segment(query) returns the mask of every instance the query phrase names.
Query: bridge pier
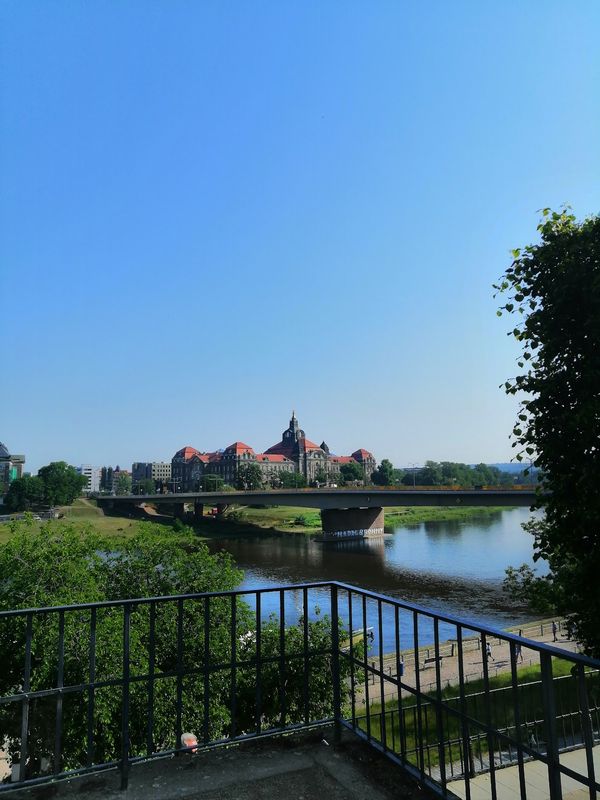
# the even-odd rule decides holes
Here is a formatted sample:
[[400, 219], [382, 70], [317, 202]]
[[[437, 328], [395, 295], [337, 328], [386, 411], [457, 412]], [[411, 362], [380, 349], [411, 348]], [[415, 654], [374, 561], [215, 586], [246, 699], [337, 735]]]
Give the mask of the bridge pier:
[[204, 504], [201, 502], [194, 502], [194, 519], [197, 523], [202, 520], [203, 514]]
[[179, 519], [183, 521], [185, 518], [185, 503], [177, 503], [171, 504], [172, 512], [174, 517]]
[[323, 535], [323, 539], [334, 540], [359, 539], [384, 535], [384, 510], [381, 506], [371, 508], [327, 509], [321, 510], [321, 516]]

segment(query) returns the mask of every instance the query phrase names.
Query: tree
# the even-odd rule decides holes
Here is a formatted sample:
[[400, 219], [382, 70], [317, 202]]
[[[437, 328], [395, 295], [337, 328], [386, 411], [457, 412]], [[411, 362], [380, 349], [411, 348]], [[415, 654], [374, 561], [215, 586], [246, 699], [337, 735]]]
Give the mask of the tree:
[[[137, 484], [136, 489], [138, 494], [149, 495], [154, 494], [156, 490], [155, 481], [151, 478], [145, 478], [140, 480]], [[120, 477], [126, 477], [125, 475]]]
[[392, 463], [387, 459], [383, 459], [380, 464], [371, 476], [373, 483], [377, 485], [388, 486], [393, 484], [394, 480], [394, 468]]
[[[589, 653], [600, 657], [600, 594], [597, 581], [600, 574], [600, 496], [597, 485], [600, 473], [600, 256], [600, 216], [579, 222], [566, 210], [557, 213], [545, 208], [538, 229], [542, 239], [537, 243], [511, 251], [514, 259], [495, 288], [506, 295], [508, 301], [497, 311], [518, 317], [511, 333], [523, 350], [518, 360], [519, 373], [503, 385], [508, 394], [522, 397], [513, 434], [517, 460], [531, 460], [542, 470], [538, 506], [545, 505], [545, 519], [528, 522], [525, 527], [534, 537], [534, 559], [546, 558], [551, 571], [547, 577], [531, 576], [519, 585], [525, 594], [529, 591], [551, 603], [556, 613], [565, 614], [572, 631]], [[513, 589], [518, 572], [513, 571]]]
[[342, 464], [340, 468], [340, 473], [344, 482], [359, 481], [363, 482], [365, 478], [363, 468], [356, 462], [352, 461], [346, 464]]
[[12, 481], [4, 500], [4, 504], [9, 512], [25, 511], [35, 507], [43, 503], [44, 497], [44, 486], [43, 482], [39, 477], [23, 476]]
[[313, 484], [316, 486], [321, 485], [326, 485], [329, 481], [329, 476], [327, 472], [323, 468], [319, 468], [316, 472], [314, 478]]
[[236, 485], [238, 489], [247, 490], [254, 490], [262, 487], [263, 479], [262, 472], [259, 465], [255, 463], [242, 464], [238, 469]]
[[[244, 578], [227, 552], [210, 555], [206, 546], [187, 528], [180, 534], [165, 534], [159, 525], [140, 523], [139, 533], [126, 540], [105, 539], [91, 527], [51, 521], [35, 532], [29, 523], [13, 523], [11, 540], [0, 546], [0, 610], [72, 604], [108, 600], [233, 590]], [[197, 672], [208, 666], [208, 739], [219, 740], [231, 731], [232, 690], [235, 694], [237, 731], [251, 730], [256, 723], [256, 668], [239, 666], [236, 685], [232, 685], [230, 670], [216, 667], [230, 663], [234, 638], [238, 662], [251, 665], [256, 656], [256, 615], [241, 598], [212, 596], [207, 618], [204, 601], [158, 602], [152, 623], [148, 604], [131, 607], [129, 659], [132, 675], [149, 674], [151, 657], [154, 673], [166, 675], [154, 684], [152, 749], [156, 752], [180, 746], [176, 737], [175, 714], [178, 665]], [[123, 697], [121, 688], [109, 683], [123, 672], [123, 608], [98, 608], [95, 618], [96, 681], [109, 680], [108, 685], [95, 691], [92, 722], [96, 763], [119, 758]], [[280, 686], [285, 685], [285, 713], [288, 724], [304, 719], [304, 665], [301, 657], [303, 622], [285, 629], [284, 664], [281, 660], [279, 623], [275, 617], [261, 624], [263, 722], [265, 729], [280, 724]], [[42, 762], [49, 761], [50, 768], [73, 769], [85, 764], [89, 701], [88, 690], [66, 695], [62, 734], [62, 763], [54, 764], [56, 704], [43, 697], [30, 700], [28, 778], [40, 774]], [[324, 616], [308, 623], [308, 644], [311, 655], [309, 713], [314, 720], [332, 715], [331, 622]], [[31, 691], [56, 686], [59, 614], [31, 617]], [[64, 685], [79, 686], [89, 681], [90, 611], [74, 611], [64, 613]], [[11, 616], [0, 619], [0, 650], [3, 654], [3, 667], [0, 673], [0, 696], [11, 695], [21, 683], [27, 632], [22, 618]], [[131, 683], [129, 701], [131, 755], [143, 755], [148, 742], [148, 687], [145, 682]], [[182, 729], [201, 732], [204, 725], [204, 680], [196, 674], [183, 678], [181, 719]], [[21, 705], [0, 705], [0, 738], [14, 763], [20, 757]], [[342, 702], [348, 698], [349, 660], [340, 659]], [[178, 656], [178, 629], [181, 633], [182, 650]], [[203, 637], [208, 630], [210, 649]]]
[[291, 472], [283, 471], [279, 474], [280, 482], [280, 486], [283, 488], [304, 488], [307, 484], [305, 477], [301, 473], [294, 471]]
[[115, 490], [116, 495], [126, 495], [131, 493], [132, 487], [132, 480], [130, 475], [126, 474], [118, 474]]
[[49, 505], [70, 505], [81, 493], [87, 482], [87, 478], [76, 471], [74, 467], [68, 465], [63, 461], [52, 462], [38, 471], [38, 475], [44, 486], [44, 502]]
[[206, 474], [202, 476], [201, 483], [201, 488], [203, 492], [216, 492], [222, 490], [224, 485], [224, 481], [222, 477], [218, 475], [214, 474]]

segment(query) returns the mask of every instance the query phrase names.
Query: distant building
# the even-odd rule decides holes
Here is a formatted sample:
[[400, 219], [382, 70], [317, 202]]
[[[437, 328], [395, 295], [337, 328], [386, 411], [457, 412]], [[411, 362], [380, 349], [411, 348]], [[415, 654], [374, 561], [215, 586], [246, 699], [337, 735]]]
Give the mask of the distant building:
[[172, 467], [170, 462], [134, 462], [132, 466], [131, 474], [133, 487], [137, 486], [144, 480], [150, 479], [154, 481], [156, 489], [169, 483], [171, 479], [171, 473]]
[[100, 484], [101, 468], [90, 465], [81, 465], [75, 469], [79, 474], [87, 478], [87, 485], [82, 489], [82, 493], [86, 494], [89, 493], [95, 493], [100, 491]]
[[252, 447], [240, 441], [236, 441], [223, 450], [211, 452], [202, 452], [188, 445], [176, 452], [171, 463], [171, 489], [176, 492], [197, 491], [201, 488], [202, 477], [209, 474], [219, 476], [227, 484], [236, 485], [240, 465], [250, 463], [258, 464], [263, 474], [263, 482], [274, 486], [282, 472], [299, 472], [309, 483], [322, 478], [332, 483], [339, 477], [341, 464], [355, 462], [361, 465], [366, 481], [377, 466], [375, 459], [369, 451], [362, 449], [356, 450], [351, 456], [337, 456], [332, 454], [325, 442], [319, 445], [307, 439], [293, 412], [288, 428], [283, 432], [281, 441], [269, 448], [263, 453], [256, 453]]
[[0, 497], [6, 493], [11, 482], [16, 479], [22, 477], [25, 460], [25, 455], [10, 454], [7, 448], [4, 444], [0, 443]]

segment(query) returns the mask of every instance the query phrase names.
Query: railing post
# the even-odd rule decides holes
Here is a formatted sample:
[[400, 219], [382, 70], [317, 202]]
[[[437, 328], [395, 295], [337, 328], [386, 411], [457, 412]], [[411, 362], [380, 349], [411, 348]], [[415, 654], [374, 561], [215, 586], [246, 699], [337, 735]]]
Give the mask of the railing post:
[[127, 602], [124, 606], [123, 631], [123, 690], [122, 713], [122, 728], [121, 733], [122, 739], [121, 774], [121, 790], [126, 790], [128, 785], [129, 757], [129, 697], [130, 665], [130, 625], [131, 605]]
[[331, 589], [332, 633], [332, 666], [334, 721], [334, 743], [339, 744], [341, 740], [341, 701], [340, 680], [339, 657], [339, 622], [338, 599], [338, 587], [332, 584]]
[[550, 800], [562, 800], [561, 777], [559, 767], [559, 752], [556, 725], [556, 708], [554, 692], [552, 665], [552, 655], [542, 651], [540, 657], [543, 701], [548, 764], [548, 773]]

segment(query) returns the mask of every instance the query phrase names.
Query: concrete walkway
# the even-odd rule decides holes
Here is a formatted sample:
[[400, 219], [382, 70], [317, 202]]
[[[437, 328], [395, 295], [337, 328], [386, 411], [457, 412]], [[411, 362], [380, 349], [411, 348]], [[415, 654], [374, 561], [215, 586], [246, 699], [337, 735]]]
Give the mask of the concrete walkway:
[[[549, 797], [548, 770], [546, 765], [538, 761], [531, 761], [524, 764], [525, 781], [528, 800], [545, 800]], [[498, 800], [513, 800], [521, 797], [518, 767], [513, 766], [495, 770], [495, 777]], [[590, 795], [588, 788], [569, 777], [561, 775], [562, 800], [589, 800]], [[485, 773], [470, 780], [471, 800], [488, 800], [492, 797], [490, 773]], [[560, 764], [587, 776], [587, 766], [585, 749], [560, 754]], [[460, 798], [466, 798], [466, 783], [462, 780], [449, 783], [449, 789]], [[600, 774], [600, 747], [596, 746], [593, 751], [594, 757], [594, 767], [596, 775]]]
[[[415, 663], [418, 668], [421, 691], [428, 692], [436, 688], [436, 673], [434, 660], [426, 663], [427, 658], [433, 656], [433, 647], [421, 648], [416, 660], [412, 651], [404, 661], [403, 683], [416, 688]], [[466, 682], [483, 679], [483, 656], [478, 639], [465, 639], [463, 649], [463, 663]], [[459, 674], [457, 648], [448, 642], [440, 644], [440, 653], [445, 654], [440, 663], [440, 673], [442, 688], [459, 684]], [[567, 638], [565, 633], [559, 634], [556, 642], [553, 641], [551, 626], [547, 623], [541, 633], [540, 624], [523, 630], [523, 635], [533, 641], [550, 644], [567, 652], [577, 652], [578, 646], [576, 642]], [[511, 671], [509, 645], [502, 640], [489, 637], [493, 657], [488, 662], [488, 673], [490, 677]], [[537, 651], [523, 646], [522, 657], [518, 662], [518, 666], [539, 666], [539, 657]], [[379, 678], [371, 676], [368, 691], [370, 705], [381, 702], [380, 683]], [[355, 692], [357, 708], [365, 705], [366, 698], [365, 687], [359, 683], [363, 677], [360, 668], [355, 676], [358, 683]], [[391, 653], [384, 656], [383, 663], [384, 671], [394, 677], [396, 673], [396, 653]], [[386, 700], [397, 697], [397, 689], [392, 683], [384, 681], [384, 696]], [[379, 669], [379, 658], [369, 654], [368, 663]]]

